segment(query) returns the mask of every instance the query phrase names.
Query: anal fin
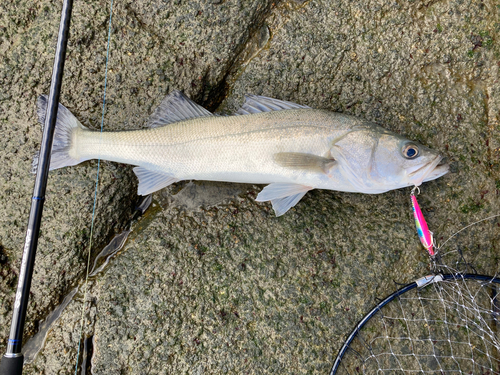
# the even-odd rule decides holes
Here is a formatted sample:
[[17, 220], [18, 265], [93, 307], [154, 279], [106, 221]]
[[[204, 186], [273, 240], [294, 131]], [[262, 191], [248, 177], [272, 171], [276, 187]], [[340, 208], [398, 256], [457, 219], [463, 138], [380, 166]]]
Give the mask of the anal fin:
[[257, 196], [256, 201], [260, 202], [267, 201], [271, 201], [276, 216], [280, 216], [287, 212], [291, 208], [297, 204], [300, 200], [308, 191], [314, 189], [311, 187], [299, 184], [287, 183], [272, 183], [264, 188]]
[[134, 167], [133, 170], [139, 180], [138, 191], [138, 195], [147, 195], [166, 187], [173, 183], [180, 181], [180, 180], [169, 174], [153, 171], [143, 167]]

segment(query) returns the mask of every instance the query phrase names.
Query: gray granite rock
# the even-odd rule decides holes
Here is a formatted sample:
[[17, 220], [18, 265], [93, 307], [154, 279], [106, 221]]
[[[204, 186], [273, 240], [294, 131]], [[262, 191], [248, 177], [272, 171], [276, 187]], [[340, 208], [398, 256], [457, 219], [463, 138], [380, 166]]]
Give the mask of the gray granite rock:
[[[91, 260], [115, 233], [131, 225], [129, 241], [103, 272], [89, 281], [86, 295], [84, 285], [53, 327], [39, 356], [24, 369], [26, 374], [74, 373], [80, 338], [82, 308], [85, 301], [83, 337], [93, 337], [92, 374], [235, 373], [327, 373], [346, 334], [376, 301], [397, 287], [429, 272], [428, 260], [415, 232], [408, 188], [373, 196], [313, 190], [285, 216], [276, 219], [269, 204], [253, 201], [261, 186], [184, 181], [155, 194], [152, 205], [140, 220], [132, 220], [137, 184], [130, 166], [101, 162]], [[394, 2], [330, 0], [259, 2], [115, 2], [104, 129], [113, 130], [140, 128], [168, 91], [180, 89], [207, 108], [228, 114], [240, 106], [244, 93], [258, 94], [360, 116], [443, 152], [452, 162], [452, 173], [422, 186], [419, 201], [439, 243], [467, 224], [498, 213], [500, 182], [499, 8], [494, 1], [479, 2], [459, 0]], [[0, 17], [0, 125], [1, 132], [0, 175], [0, 339], [4, 350], [34, 177], [29, 173], [32, 156], [39, 146], [41, 131], [35, 115], [36, 96], [48, 92], [60, 8], [50, 1], [3, 3]], [[92, 208], [97, 162], [88, 163], [51, 172], [27, 322], [26, 337], [35, 334], [38, 324], [74, 285], [83, 284], [88, 254]], [[109, 4], [76, 1], [61, 100], [87, 127], [100, 128], [109, 12]], [[443, 259], [452, 266], [456, 261], [458, 248], [480, 272], [493, 274], [498, 271], [499, 224], [491, 219], [460, 233], [445, 245]]]

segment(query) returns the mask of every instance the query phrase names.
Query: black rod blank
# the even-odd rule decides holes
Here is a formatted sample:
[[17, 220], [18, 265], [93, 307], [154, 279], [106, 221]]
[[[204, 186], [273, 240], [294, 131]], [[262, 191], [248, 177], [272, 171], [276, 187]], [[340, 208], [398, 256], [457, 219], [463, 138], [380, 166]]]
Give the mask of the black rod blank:
[[6, 352], [0, 362], [0, 375], [21, 375], [24, 358], [21, 352], [24, 326], [37, 246], [49, 169], [52, 146], [63, 74], [70, 24], [71, 13], [74, 0], [64, 0], [63, 5], [59, 30], [47, 108], [36, 177], [21, 264], [17, 290], [15, 297], [11, 329]]

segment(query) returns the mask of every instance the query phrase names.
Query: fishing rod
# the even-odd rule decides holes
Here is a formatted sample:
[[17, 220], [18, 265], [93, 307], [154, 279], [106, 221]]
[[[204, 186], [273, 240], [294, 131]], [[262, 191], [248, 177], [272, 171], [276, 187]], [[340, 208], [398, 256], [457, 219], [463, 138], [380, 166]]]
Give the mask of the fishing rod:
[[50, 89], [37, 170], [25, 241], [19, 275], [17, 291], [15, 297], [11, 328], [6, 352], [0, 362], [0, 375], [22, 375], [24, 357], [21, 352], [23, 332], [37, 246], [46, 188], [50, 164], [50, 160], [62, 80], [68, 39], [73, 0], [63, 0], [62, 10]]

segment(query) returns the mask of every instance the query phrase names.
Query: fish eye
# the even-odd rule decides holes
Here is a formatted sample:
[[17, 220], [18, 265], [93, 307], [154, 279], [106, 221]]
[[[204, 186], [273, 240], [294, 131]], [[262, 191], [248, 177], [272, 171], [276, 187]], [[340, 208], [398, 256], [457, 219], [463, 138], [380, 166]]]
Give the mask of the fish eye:
[[408, 144], [406, 145], [405, 145], [402, 151], [404, 157], [408, 159], [412, 159], [416, 158], [419, 154], [419, 150], [417, 145], [413, 144]]

